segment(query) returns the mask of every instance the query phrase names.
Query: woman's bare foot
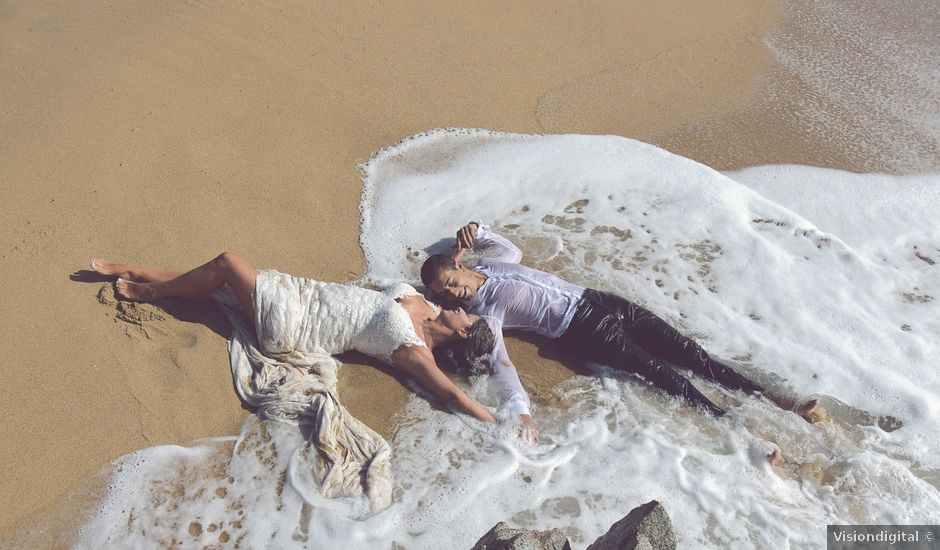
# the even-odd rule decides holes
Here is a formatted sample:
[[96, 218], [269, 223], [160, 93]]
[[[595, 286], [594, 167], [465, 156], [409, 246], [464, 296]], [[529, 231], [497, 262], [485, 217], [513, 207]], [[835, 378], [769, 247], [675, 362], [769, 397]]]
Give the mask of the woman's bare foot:
[[796, 408], [795, 412], [810, 423], [817, 423], [826, 421], [828, 417], [826, 410], [819, 405], [819, 399], [812, 399]]
[[90, 267], [99, 274], [110, 276], [117, 276], [123, 278], [130, 279], [130, 273], [123, 264], [112, 263], [100, 258], [96, 258], [90, 261]]
[[133, 282], [122, 278], [118, 278], [115, 284], [117, 295], [121, 298], [125, 300], [143, 302], [151, 302], [157, 298], [153, 284]]

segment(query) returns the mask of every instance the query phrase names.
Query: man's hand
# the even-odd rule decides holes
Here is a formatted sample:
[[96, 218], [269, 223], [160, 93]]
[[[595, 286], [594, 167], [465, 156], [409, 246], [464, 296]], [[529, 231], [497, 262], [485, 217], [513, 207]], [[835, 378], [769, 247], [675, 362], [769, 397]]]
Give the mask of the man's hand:
[[539, 432], [532, 419], [529, 414], [519, 415], [523, 425], [519, 435], [520, 438], [528, 443], [536, 443], [539, 439]]
[[476, 238], [476, 234], [479, 226], [476, 222], [471, 222], [460, 228], [457, 233], [457, 246], [458, 250], [472, 248]]
[[458, 263], [462, 262], [463, 258], [466, 253], [468, 249], [463, 248], [459, 248], [456, 243], [451, 249], [451, 256], [454, 260], [454, 261]]

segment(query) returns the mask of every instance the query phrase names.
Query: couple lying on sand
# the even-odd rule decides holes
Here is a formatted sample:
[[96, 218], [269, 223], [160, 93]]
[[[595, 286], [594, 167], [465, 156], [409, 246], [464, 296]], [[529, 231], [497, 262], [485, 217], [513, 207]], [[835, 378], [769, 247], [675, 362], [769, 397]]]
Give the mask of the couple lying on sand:
[[[539, 433], [530, 415], [529, 400], [503, 342], [502, 329], [528, 330], [560, 341], [587, 360], [641, 375], [666, 393], [682, 397], [717, 417], [726, 413], [673, 367], [683, 367], [732, 389], [754, 394], [764, 393], [764, 388], [714, 359], [696, 343], [652, 313], [622, 297], [584, 287], [520, 264], [522, 254], [519, 248], [481, 223], [472, 222], [459, 229], [453, 255], [431, 255], [422, 266], [421, 279], [439, 301], [463, 305], [444, 308], [424, 298], [413, 288], [402, 283], [382, 292], [338, 283], [308, 281], [272, 270], [257, 270], [238, 254], [226, 252], [205, 264], [185, 273], [94, 261], [91, 268], [104, 275], [117, 275], [116, 290], [122, 299], [147, 302], [169, 297], [203, 297], [227, 285], [237, 298], [263, 352], [279, 355], [316, 350], [333, 355], [352, 350], [370, 355], [407, 374], [451, 408], [490, 424], [496, 421], [488, 410], [465, 394], [439, 369], [439, 365], [467, 373], [490, 372], [508, 399], [511, 411], [521, 419], [524, 439], [535, 442]], [[811, 422], [820, 413], [816, 399], [798, 406], [796, 412]], [[301, 296], [279, 290], [281, 278], [306, 282]], [[485, 249], [486, 256], [470, 268], [460, 262], [470, 248]], [[287, 307], [286, 300], [303, 300], [303, 308]], [[276, 321], [277, 331], [266, 330]], [[780, 460], [777, 450], [770, 461]]]

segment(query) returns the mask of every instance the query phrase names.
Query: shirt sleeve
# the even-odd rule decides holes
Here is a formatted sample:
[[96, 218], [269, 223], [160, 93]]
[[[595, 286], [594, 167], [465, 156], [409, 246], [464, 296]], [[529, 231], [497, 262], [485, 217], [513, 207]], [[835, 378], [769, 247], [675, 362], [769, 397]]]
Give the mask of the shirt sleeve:
[[499, 386], [500, 396], [508, 400], [512, 414], [530, 414], [530, 399], [522, 385], [515, 367], [509, 357], [502, 335], [502, 324], [497, 318], [484, 317], [496, 340], [491, 359], [492, 373]]
[[502, 262], [518, 264], [521, 260], [523, 255], [521, 250], [514, 244], [504, 237], [496, 233], [486, 224], [478, 222], [472, 222], [477, 223], [478, 227], [474, 248], [485, 249], [487, 253], [486, 259]]

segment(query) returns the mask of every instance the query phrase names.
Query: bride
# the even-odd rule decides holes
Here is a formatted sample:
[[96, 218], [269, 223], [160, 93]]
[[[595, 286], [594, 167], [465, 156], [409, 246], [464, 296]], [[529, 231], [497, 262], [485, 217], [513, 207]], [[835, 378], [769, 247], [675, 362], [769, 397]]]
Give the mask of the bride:
[[91, 268], [102, 275], [117, 276], [116, 290], [121, 299], [148, 302], [170, 297], [216, 297], [226, 284], [236, 298], [264, 354], [290, 363], [292, 357], [318, 353], [333, 355], [350, 350], [359, 351], [388, 363], [410, 376], [453, 409], [485, 422], [494, 423], [495, 419], [485, 408], [465, 394], [438, 368], [432, 349], [439, 348], [438, 357], [448, 357], [459, 367], [488, 360], [494, 346], [494, 338], [484, 320], [461, 309], [441, 309], [429, 303], [409, 285], [401, 284], [381, 292], [355, 286], [309, 280], [268, 269], [257, 269], [237, 253], [224, 252], [205, 264], [185, 273], [112, 263], [97, 258], [91, 262]]

